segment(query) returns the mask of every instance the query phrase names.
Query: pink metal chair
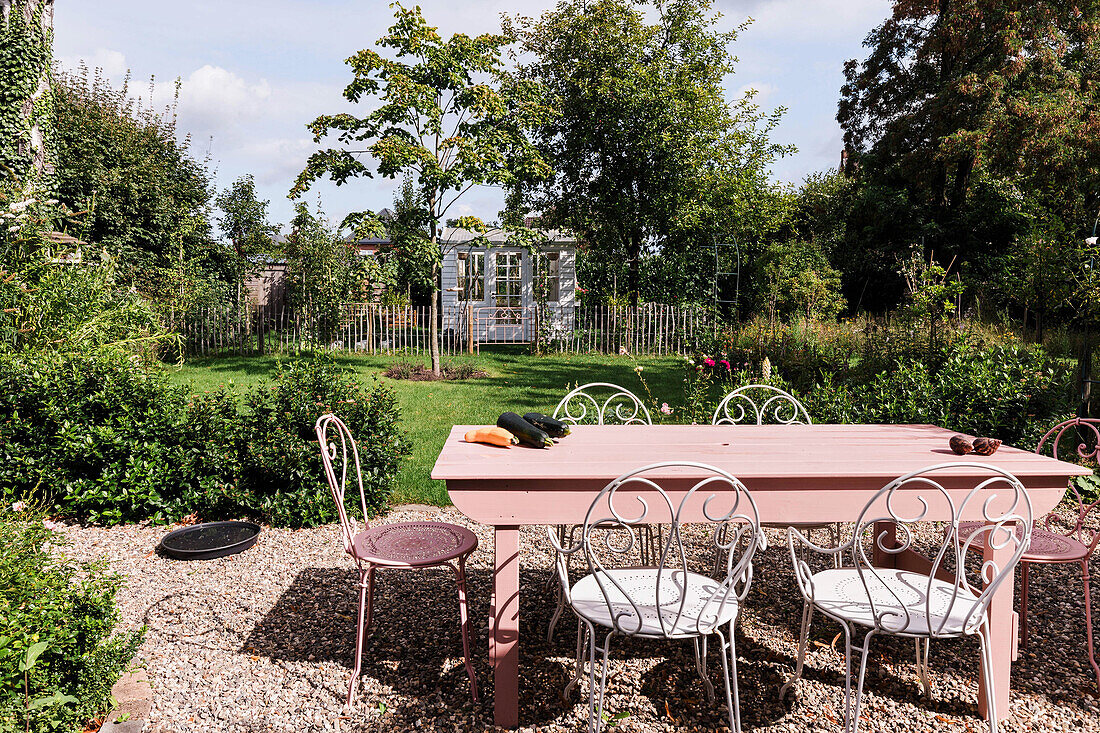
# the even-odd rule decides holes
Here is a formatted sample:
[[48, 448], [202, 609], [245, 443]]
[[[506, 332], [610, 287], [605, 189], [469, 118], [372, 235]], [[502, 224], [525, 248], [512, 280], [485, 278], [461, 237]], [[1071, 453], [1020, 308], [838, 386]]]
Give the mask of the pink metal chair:
[[[457, 583], [461, 634], [466, 671], [470, 679], [471, 693], [475, 703], [478, 698], [475, 673], [471, 662], [469, 644], [469, 617], [467, 608], [465, 562], [478, 545], [476, 534], [465, 528], [444, 522], [402, 522], [371, 527], [366, 524], [366, 504], [357, 445], [346, 425], [332, 413], [320, 416], [315, 426], [327, 480], [338, 510], [343, 530], [344, 550], [355, 560], [359, 573], [359, 603], [355, 663], [348, 691], [347, 704], [352, 704], [360, 671], [364, 636], [371, 623], [375, 571], [384, 568], [424, 569], [445, 566], [454, 571]], [[349, 516], [345, 502], [345, 493], [350, 456], [354, 462], [354, 469], [365, 526], [360, 530], [355, 519]], [[330, 427], [336, 435], [329, 437]]]
[[[1086, 528], [1084, 524], [1090, 512], [1100, 503], [1100, 499], [1087, 504], [1074, 486], [1069, 484], [1078, 505], [1076, 521], [1068, 522], [1053, 512], [1033, 528], [1030, 541], [1021, 559], [1021, 591], [1020, 610], [1021, 642], [1026, 648], [1028, 641], [1028, 604], [1029, 568], [1031, 564], [1060, 564], [1079, 563], [1082, 571], [1085, 619], [1089, 658], [1100, 691], [1100, 666], [1096, 661], [1092, 624], [1089, 576], [1089, 560], [1100, 539], [1100, 529]], [[1096, 458], [1100, 447], [1100, 419], [1088, 418], [1073, 418], [1051, 428], [1039, 442], [1035, 452], [1041, 454], [1046, 446], [1050, 444], [1053, 457], [1059, 457], [1059, 442], [1065, 432], [1074, 427], [1081, 441], [1075, 450], [1081, 458]], [[959, 528], [959, 536], [963, 541], [982, 527], [980, 522], [963, 522]], [[984, 548], [984, 534], [972, 541], [971, 549], [981, 553]], [[1090, 430], [1096, 441], [1090, 450], [1081, 432]]]

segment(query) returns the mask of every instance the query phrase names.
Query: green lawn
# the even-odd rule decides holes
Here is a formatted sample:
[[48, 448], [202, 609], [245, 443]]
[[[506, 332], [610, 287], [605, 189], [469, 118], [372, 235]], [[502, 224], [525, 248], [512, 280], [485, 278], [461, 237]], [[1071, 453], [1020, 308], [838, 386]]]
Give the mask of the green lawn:
[[[584, 354], [534, 356], [519, 348], [486, 351], [477, 356], [460, 356], [449, 359], [456, 363], [473, 363], [491, 374], [491, 378], [456, 382], [415, 382], [385, 379], [397, 392], [401, 409], [402, 424], [412, 443], [412, 453], [399, 475], [394, 503], [449, 504], [443, 483], [430, 480], [430, 471], [449, 431], [453, 424], [493, 424], [501, 411], [550, 413], [563, 395], [575, 384], [604, 381], [622, 385], [648, 399], [633, 369], [640, 364], [656, 401], [681, 402], [674, 397], [682, 393], [682, 360], [677, 357], [637, 358]], [[172, 369], [172, 380], [199, 392], [227, 383], [242, 392], [270, 374], [277, 357], [223, 357], [188, 361], [180, 370]], [[398, 357], [344, 356], [337, 360], [368, 378], [378, 374]]]

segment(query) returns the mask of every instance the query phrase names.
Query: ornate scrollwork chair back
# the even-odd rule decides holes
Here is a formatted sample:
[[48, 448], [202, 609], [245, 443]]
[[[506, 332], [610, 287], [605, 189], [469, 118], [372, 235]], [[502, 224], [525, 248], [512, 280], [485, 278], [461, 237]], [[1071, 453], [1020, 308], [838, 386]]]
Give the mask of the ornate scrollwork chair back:
[[[860, 512], [852, 538], [832, 548], [815, 545], [797, 528], [788, 528], [788, 547], [805, 604], [796, 671], [780, 692], [784, 694], [802, 675], [811, 616], [815, 610], [843, 625], [848, 670], [854, 649], [862, 653], [854, 705], [852, 701], [852, 675], [846, 675], [844, 718], [846, 731], [858, 731], [864, 674], [872, 637], [881, 634], [913, 638], [916, 644], [918, 673], [928, 694], [928, 651], [931, 639], [979, 635], [987, 686], [992, 675], [986, 624], [988, 603], [1003, 583], [1012, 581], [1014, 570], [1030, 541], [1033, 515], [1030, 497], [1019, 479], [995, 465], [972, 462], [954, 462], [931, 466], [897, 478], [878, 491]], [[918, 547], [932, 559], [928, 573], [881, 567], [872, 562], [875, 554], [890, 557]], [[983, 559], [974, 585], [968, 576], [965, 559], [974, 542], [983, 540], [995, 549], [1010, 551], [1001, 564]], [[806, 551], [843, 557], [843, 567], [813, 573], [804, 557]], [[970, 468], [974, 478], [964, 486], [943, 484], [943, 471]], [[962, 518], [979, 521], [970, 535], [959, 533]], [[866, 632], [862, 645], [852, 644], [857, 626]], [[991, 730], [995, 730], [996, 711], [990, 712]], [[936, 530], [932, 516], [947, 526]], [[986, 687], [986, 699], [992, 701], [992, 687]]]
[[[617, 633], [629, 636], [638, 635], [671, 638], [710, 634], [728, 605], [742, 601], [752, 579], [752, 559], [763, 538], [754, 501], [740, 481], [720, 469], [692, 462], [654, 464], [623, 475], [604, 488], [588, 510], [577, 544], [562, 549], [554, 532], [549, 533], [555, 548], [564, 555], [579, 551], [586, 563], [589, 574], [596, 579]], [[709, 593], [703, 605], [707, 612], [691, 615], [690, 630], [685, 629], [687, 594], [681, 595], [679, 603], [668, 604], [669, 599], [662, 597], [663, 588], [692, 572], [696, 559], [685, 545], [681, 524], [685, 510], [701, 508], [705, 522], [713, 526], [707, 537], [711, 548], [721, 547], [726, 557], [726, 575], [706, 588]], [[656, 618], [657, 626], [643, 628], [643, 620], [630, 592], [612, 571], [624, 565], [632, 565], [641, 545], [640, 532], [653, 523], [668, 524], [668, 531], [660, 546], [651, 595], [656, 604], [664, 609]], [[672, 467], [702, 470], [711, 474], [696, 481], [678, 502], [655, 480], [645, 474]], [[558, 563], [559, 574], [566, 568]]]
[[349, 515], [346, 501], [349, 467], [353, 470], [354, 487], [358, 488], [361, 515], [366, 526], [367, 509], [360, 462], [356, 441], [345, 423], [332, 413], [321, 416], [316, 423], [315, 430], [321, 450], [322, 461], [331, 494], [337, 507], [342, 527], [345, 551], [351, 553], [353, 540], [359, 529], [358, 523], [355, 518]]
[[602, 425], [607, 424], [652, 424], [652, 419], [648, 409], [638, 396], [626, 388], [610, 383], [596, 382], [579, 386], [570, 391], [558, 404], [553, 415], [555, 419], [575, 425], [588, 424]]
[[[347, 425], [334, 414], [328, 413], [318, 418], [315, 428], [326, 478], [341, 521], [343, 546], [357, 567], [359, 599], [354, 665], [348, 690], [347, 703], [353, 702], [361, 669], [365, 633], [371, 624], [376, 571], [384, 568], [408, 570], [447, 567], [454, 573], [458, 598], [460, 634], [463, 646], [464, 664], [470, 683], [471, 695], [476, 702], [478, 696], [476, 679], [469, 650], [470, 628], [466, 594], [465, 561], [478, 546], [476, 535], [467, 528], [442, 522], [389, 522], [370, 527], [358, 447]], [[348, 496], [349, 478], [352, 490], [358, 490], [362, 527], [349, 512]]]
[[805, 407], [789, 392], [770, 385], [753, 384], [740, 387], [727, 394], [718, 405], [712, 418], [712, 425], [726, 424], [813, 424]]
[[[1048, 451], [1053, 458], [1089, 460], [1097, 461], [1100, 453], [1100, 419], [1076, 417], [1062, 422], [1050, 429], [1039, 441], [1035, 452], [1043, 454]], [[1048, 514], [1042, 523], [1046, 531], [1055, 532], [1074, 539], [1087, 547], [1090, 556], [1100, 541], [1100, 528], [1086, 527], [1086, 521], [1093, 510], [1100, 505], [1100, 497], [1090, 503], [1085, 500], [1072, 480], [1068, 487], [1075, 500], [1077, 515], [1072, 522], [1055, 512]], [[1063, 437], [1070, 438], [1065, 445], [1061, 443]], [[1073, 453], [1069, 456], [1064, 456], [1062, 451]], [[1071, 437], [1065, 434], [1072, 429]], [[1071, 445], [1074, 441], [1078, 441], [1076, 446]]]
[[[1031, 504], [1025, 488], [1015, 476], [992, 465], [966, 463], [934, 466], [901, 477], [882, 489], [864, 509], [858, 520], [851, 550], [853, 565], [857, 569], [871, 605], [877, 628], [889, 632], [901, 632], [916, 627], [926, 630], [929, 637], [958, 636], [975, 632], [994, 593], [1003, 582], [1011, 582], [1012, 572], [1026, 548], [1032, 520]], [[925, 601], [915, 606], [896, 595], [882, 579], [882, 570], [873, 563], [874, 550], [893, 556], [913, 548], [921, 524], [928, 525], [927, 510], [934, 502], [950, 506], [951, 519], [946, 522], [947, 529], [933, 541], [932, 565], [926, 586], [915, 589]], [[999, 549], [1007, 547], [1012, 550], [1011, 558], [1001, 568], [991, 561], [982, 562], [979, 585], [972, 585], [966, 571], [965, 559], [970, 546], [980, 537]], [[990, 474], [976, 483], [960, 501], [934, 477], [937, 472], [960, 465], [977, 466]], [[978, 531], [965, 538], [959, 536], [958, 529], [962, 516], [972, 516], [977, 508], [984, 523]], [[889, 591], [891, 609], [901, 609], [901, 613], [875, 607], [878, 593], [872, 591], [874, 586]], [[953, 577], [954, 589], [948, 596], [938, 597], [936, 588], [943, 589], [936, 576], [946, 575]], [[884, 533], [876, 534], [876, 522], [891, 522], [896, 529], [893, 538]], [[954, 611], [966, 604], [961, 622]]]
[[[584, 639], [588, 639], [590, 694], [590, 730], [598, 730], [602, 712], [610, 640], [615, 636], [694, 640], [697, 669], [711, 699], [715, 690], [706, 675], [706, 639], [712, 635], [719, 637], [731, 731], [739, 730], [734, 639], [734, 623], [751, 584], [753, 555], [765, 543], [755, 502], [742, 482], [719, 468], [696, 462], [666, 462], [653, 464], [623, 474], [600, 491], [589, 508], [576, 542], [563, 546], [561, 534], [548, 527], [548, 536], [556, 551], [556, 566], [565, 601], [578, 616], [577, 672], [565, 693], [578, 681], [582, 669]], [[639, 567], [634, 561], [641, 552], [643, 531], [655, 522], [668, 526], [667, 536], [660, 542], [656, 565]], [[691, 568], [707, 569], [710, 553], [721, 547], [727, 559], [725, 575], [719, 580]], [[708, 547], [701, 547], [684, 533], [682, 523], [701, 521], [711, 527], [704, 533]], [[567, 557], [581, 555], [587, 567], [588, 574], [571, 585]], [[602, 678], [596, 682], [596, 628], [607, 630], [602, 646]]]

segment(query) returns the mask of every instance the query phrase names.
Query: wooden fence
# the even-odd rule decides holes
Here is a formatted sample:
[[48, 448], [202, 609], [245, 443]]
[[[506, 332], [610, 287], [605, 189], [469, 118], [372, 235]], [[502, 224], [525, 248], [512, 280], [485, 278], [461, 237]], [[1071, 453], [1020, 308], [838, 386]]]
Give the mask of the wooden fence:
[[[648, 304], [636, 308], [603, 306], [549, 306], [501, 309], [463, 306], [445, 308], [439, 317], [443, 354], [478, 351], [486, 345], [539, 343], [543, 350], [572, 353], [624, 353], [658, 355], [684, 353], [714, 333], [715, 319], [710, 311], [697, 307]], [[182, 336], [186, 356], [245, 355], [326, 350], [375, 354], [407, 353], [416, 356], [430, 351], [429, 307], [396, 307], [354, 302], [328, 314], [312, 315], [299, 309], [228, 305], [200, 309], [188, 313], [166, 312], [166, 326]]]

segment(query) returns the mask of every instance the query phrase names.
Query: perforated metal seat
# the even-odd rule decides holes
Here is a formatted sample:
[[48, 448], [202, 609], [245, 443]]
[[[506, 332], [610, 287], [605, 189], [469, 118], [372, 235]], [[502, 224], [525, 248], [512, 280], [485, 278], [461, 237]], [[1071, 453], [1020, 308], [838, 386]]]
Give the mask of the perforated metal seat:
[[875, 575], [866, 575], [862, 580], [856, 568], [827, 569], [812, 575], [809, 582], [813, 590], [813, 605], [820, 610], [868, 628], [875, 628], [876, 623], [893, 634], [926, 636], [934, 630], [941, 636], [962, 635], [970, 622], [975, 626], [982, 616], [975, 614], [979, 601], [978, 596], [970, 590], [918, 573], [893, 569], [878, 569]]
[[370, 527], [355, 534], [350, 552], [357, 559], [379, 565], [411, 567], [437, 565], [467, 555], [475, 549], [478, 543], [476, 535], [466, 528], [444, 522], [404, 522]]
[[738, 610], [737, 598], [731, 594], [724, 604], [720, 602], [723, 584], [708, 576], [666, 568], [629, 568], [608, 570], [588, 575], [574, 584], [570, 592], [571, 606], [575, 613], [592, 622], [608, 628], [615, 628], [616, 624], [632, 630], [633, 636], [662, 638], [696, 636], [700, 626], [727, 624], [734, 619]]
[[[1062, 563], [1080, 560], [1089, 555], [1090, 551], [1087, 546], [1073, 538], [1035, 526], [1032, 530], [1030, 541], [1022, 557], [1022, 562], [1048, 563]], [[965, 542], [971, 535], [982, 529], [983, 523], [969, 521], [960, 523], [958, 534], [961, 542]], [[980, 552], [985, 550], [985, 534], [981, 534], [972, 540], [971, 549]], [[1023, 528], [1017, 528], [1017, 535], [1021, 534]]]

